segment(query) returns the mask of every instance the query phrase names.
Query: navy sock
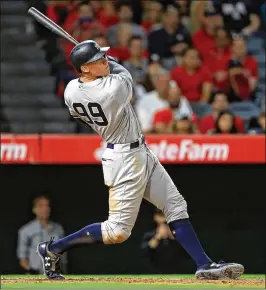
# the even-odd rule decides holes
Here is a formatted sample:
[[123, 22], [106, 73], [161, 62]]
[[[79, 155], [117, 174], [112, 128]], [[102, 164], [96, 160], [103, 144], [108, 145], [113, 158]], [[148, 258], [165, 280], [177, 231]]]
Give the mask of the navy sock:
[[88, 244], [93, 243], [102, 242], [101, 223], [97, 223], [86, 226], [82, 229], [81, 230], [63, 238], [55, 241], [50, 245], [49, 249], [51, 252], [58, 253], [60, 254], [69, 249], [80, 245]]
[[209, 263], [212, 262], [203, 249], [195, 232], [189, 220], [190, 219], [185, 219], [181, 220], [177, 220], [169, 223], [169, 226], [174, 235], [176, 239], [188, 253], [195, 262], [196, 263], [198, 267]]

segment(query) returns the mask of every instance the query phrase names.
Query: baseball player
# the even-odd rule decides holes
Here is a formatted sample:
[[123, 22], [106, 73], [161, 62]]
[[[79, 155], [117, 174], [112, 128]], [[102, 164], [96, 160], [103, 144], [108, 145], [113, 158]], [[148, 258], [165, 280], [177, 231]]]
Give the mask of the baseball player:
[[197, 265], [196, 278], [201, 279], [237, 278], [243, 274], [244, 266], [235, 263], [213, 262], [204, 251], [190, 222], [187, 210], [187, 203], [179, 192], [168, 174], [157, 158], [146, 145], [138, 120], [130, 103], [132, 93], [133, 81], [129, 72], [107, 55], [108, 47], [100, 47], [95, 41], [84, 41], [73, 48], [70, 57], [72, 64], [81, 75], [80, 78], [72, 80], [66, 88], [64, 98], [71, 115], [94, 129], [105, 141], [107, 145], [102, 157], [102, 165], [105, 184], [109, 187], [109, 217], [105, 222], [91, 224], [65, 238], [43, 242], [38, 245], [37, 252], [42, 260], [45, 275], [50, 279], [65, 279], [60, 272], [59, 263], [62, 253], [81, 244], [99, 243], [110, 244], [122, 243], [129, 238], [137, 217], [143, 197], [164, 212], [167, 222], [175, 238], [188, 253]]

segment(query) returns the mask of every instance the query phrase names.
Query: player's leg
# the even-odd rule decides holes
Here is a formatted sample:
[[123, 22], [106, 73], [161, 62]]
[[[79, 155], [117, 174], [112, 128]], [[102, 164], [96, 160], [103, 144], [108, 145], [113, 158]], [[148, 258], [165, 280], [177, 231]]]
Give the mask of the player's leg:
[[[211, 260], [204, 251], [189, 221], [189, 217], [187, 211], [187, 204], [183, 196], [180, 194], [172, 180], [161, 164], [155, 160], [156, 165], [148, 183], [148, 186], [143, 197], [152, 203], [164, 212], [166, 219], [172, 230], [176, 239], [185, 249], [187, 251], [198, 266], [204, 265], [212, 261]], [[149, 158], [155, 158], [152, 154]]]
[[168, 223], [172, 232], [176, 239], [188, 253], [197, 265], [198, 269], [196, 273], [197, 278], [218, 279], [216, 278], [226, 277], [235, 278], [240, 276], [243, 272], [243, 266], [238, 264], [226, 264], [222, 265], [213, 263], [212, 261], [205, 252], [189, 220], [189, 217], [187, 211], [187, 203], [177, 189], [172, 180], [162, 165], [157, 160], [157, 165], [156, 162], [157, 158], [151, 153], [149, 158], [154, 158], [156, 166], [155, 167], [148, 183], [148, 186], [145, 192], [144, 197], [164, 212]]
[[128, 239], [137, 217], [148, 179], [149, 173], [146, 169], [147, 156], [145, 151], [140, 148], [123, 153], [114, 153], [108, 149], [103, 156], [103, 168], [105, 184], [110, 187], [109, 194], [109, 215], [108, 220], [102, 223], [91, 224], [76, 232], [59, 240], [41, 243], [38, 247], [38, 252], [44, 264], [44, 271], [47, 277], [51, 279], [61, 279], [64, 277], [60, 274], [59, 263], [60, 255], [71, 248], [84, 244], [95, 243], [113, 244], [117, 243], [121, 243]]

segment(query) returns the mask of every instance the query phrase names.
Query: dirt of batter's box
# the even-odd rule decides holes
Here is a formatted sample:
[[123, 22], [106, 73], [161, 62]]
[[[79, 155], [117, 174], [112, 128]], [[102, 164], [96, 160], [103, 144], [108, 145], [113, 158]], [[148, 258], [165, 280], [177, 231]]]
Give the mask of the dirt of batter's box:
[[117, 283], [140, 284], [155, 284], [160, 285], [158, 284], [165, 285], [185, 285], [214, 284], [218, 286], [224, 285], [233, 286], [248, 287], [246, 286], [255, 287], [265, 286], [265, 280], [261, 278], [259, 279], [249, 279], [227, 280], [220, 280], [216, 281], [212, 280], [207, 280], [185, 279], [161, 278], [142, 278], [144, 277], [136, 278], [117, 278], [113, 277], [107, 278], [102, 278], [70, 278], [62, 281], [58, 281], [43, 279], [22, 279], [24, 278], [13, 279], [3, 278], [2, 281], [3, 284], [14, 284], [41, 283], [45, 284], [54, 283], [60, 283], [64, 284], [73, 283]]

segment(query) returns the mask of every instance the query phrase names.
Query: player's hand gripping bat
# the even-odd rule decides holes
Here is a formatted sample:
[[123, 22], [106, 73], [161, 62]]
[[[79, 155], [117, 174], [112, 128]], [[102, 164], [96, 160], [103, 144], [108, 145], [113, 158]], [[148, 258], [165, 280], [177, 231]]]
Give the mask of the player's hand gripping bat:
[[29, 14], [37, 21], [51, 31], [61, 37], [67, 40], [76, 45], [80, 43], [75, 39], [62, 28], [46, 16], [40, 12], [40, 11], [33, 7], [32, 7], [28, 10], [28, 14]]

